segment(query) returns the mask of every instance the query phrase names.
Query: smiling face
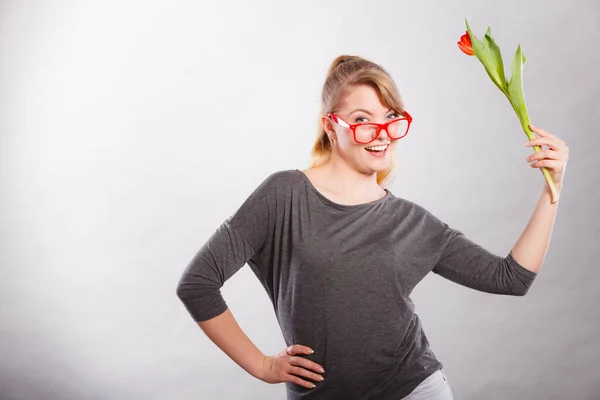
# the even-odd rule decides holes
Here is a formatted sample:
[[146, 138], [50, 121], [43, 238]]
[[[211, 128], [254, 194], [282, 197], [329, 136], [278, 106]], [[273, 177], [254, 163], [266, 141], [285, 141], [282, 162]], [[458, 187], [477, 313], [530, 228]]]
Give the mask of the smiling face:
[[[379, 131], [379, 135], [373, 142], [366, 144], [357, 143], [354, 139], [352, 130], [335, 122], [330, 118], [324, 116], [321, 120], [323, 128], [333, 140], [333, 153], [350, 166], [360, 172], [370, 174], [389, 168], [398, 140], [391, 141], [384, 130]], [[373, 122], [382, 124], [396, 118], [403, 117], [399, 113], [382, 104], [376, 90], [372, 86], [362, 84], [353, 87], [350, 93], [340, 103], [333, 112], [338, 117], [349, 124]], [[386, 149], [383, 151], [377, 152], [373, 150]]]

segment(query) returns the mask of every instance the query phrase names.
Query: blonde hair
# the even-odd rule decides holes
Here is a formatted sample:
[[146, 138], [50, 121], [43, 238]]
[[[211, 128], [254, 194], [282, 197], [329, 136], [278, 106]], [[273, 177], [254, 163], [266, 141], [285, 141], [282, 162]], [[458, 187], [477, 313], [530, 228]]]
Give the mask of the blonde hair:
[[[370, 85], [377, 93], [382, 104], [403, 115], [404, 111], [403, 103], [397, 87], [388, 72], [379, 65], [359, 56], [341, 55], [336, 58], [329, 67], [323, 87], [321, 97], [321, 107], [316, 139], [311, 152], [310, 168], [316, 167], [325, 163], [330, 159], [333, 149], [327, 135], [320, 122], [320, 116], [335, 112], [340, 103], [351, 91], [353, 87], [362, 84]], [[390, 165], [387, 169], [377, 172], [377, 184], [382, 185], [390, 176], [394, 167], [394, 157], [392, 157]]]

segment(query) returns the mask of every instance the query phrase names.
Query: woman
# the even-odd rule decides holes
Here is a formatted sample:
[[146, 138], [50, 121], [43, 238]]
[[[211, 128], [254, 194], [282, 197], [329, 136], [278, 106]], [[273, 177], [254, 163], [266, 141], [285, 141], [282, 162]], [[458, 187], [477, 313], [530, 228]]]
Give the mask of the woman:
[[[521, 296], [526, 294], [541, 267], [549, 242], [557, 205], [550, 203], [550, 192], [546, 185], [531, 221], [514, 247], [505, 258], [495, 255], [473, 242], [417, 204], [394, 195], [381, 186], [392, 171], [395, 146], [409, 131], [411, 116], [404, 110], [397, 88], [388, 73], [381, 66], [356, 56], [339, 56], [331, 65], [322, 91], [322, 113], [318, 135], [312, 151], [312, 165], [306, 170], [286, 170], [272, 173], [215, 232], [190, 262], [180, 280], [177, 292], [190, 314], [211, 340], [248, 373], [268, 383], [286, 382], [287, 399], [452, 399], [452, 393], [441, 364], [431, 350], [409, 295], [417, 283], [431, 271], [470, 288], [491, 293]], [[288, 349], [272, 356], [263, 355], [239, 327], [218, 290], [245, 263], [249, 264], [271, 298]], [[547, 166], [559, 191], [569, 150], [564, 142], [547, 132], [533, 128], [540, 136], [527, 144], [546, 145], [549, 149], [534, 154], [532, 167]]]

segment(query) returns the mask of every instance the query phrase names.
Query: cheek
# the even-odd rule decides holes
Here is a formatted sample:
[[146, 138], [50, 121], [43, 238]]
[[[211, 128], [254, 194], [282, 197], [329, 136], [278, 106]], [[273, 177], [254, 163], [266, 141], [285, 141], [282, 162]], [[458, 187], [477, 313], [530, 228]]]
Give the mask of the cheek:
[[358, 155], [365, 151], [363, 146], [356, 143], [351, 139], [353, 138], [348, 138], [342, 142], [340, 142], [340, 146], [342, 151], [347, 154]]
[[354, 151], [356, 143], [353, 140], [350, 134], [338, 134], [337, 137], [338, 145], [340, 149], [346, 153]]

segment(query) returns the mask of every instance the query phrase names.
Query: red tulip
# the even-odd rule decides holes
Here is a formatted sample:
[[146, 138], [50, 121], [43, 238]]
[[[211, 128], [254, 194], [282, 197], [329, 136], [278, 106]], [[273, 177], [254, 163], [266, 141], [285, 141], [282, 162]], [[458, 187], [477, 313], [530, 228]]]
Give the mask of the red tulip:
[[465, 34], [461, 36], [461, 40], [457, 43], [461, 51], [470, 56], [472, 56], [475, 54], [472, 47], [472, 43], [468, 32], [467, 30]]
[[[518, 117], [522, 127], [525, 133], [530, 140], [535, 139], [535, 135], [530, 126], [530, 122], [523, 93], [523, 87], [522, 70], [526, 60], [519, 45], [513, 59], [511, 66], [511, 76], [508, 82], [506, 78], [500, 49], [493, 38], [489, 26], [482, 41], [474, 35], [465, 17], [466, 30], [465, 34], [461, 36], [460, 40], [457, 44], [460, 50], [464, 53], [470, 56], [475, 55], [483, 65], [492, 82], [496, 85], [507, 98], [512, 106]], [[541, 167], [542, 171], [544, 175], [552, 193], [552, 198], [551, 203], [556, 203], [558, 200], [558, 191], [555, 186], [553, 179], [546, 167]], [[541, 146], [533, 146], [536, 152], [542, 151]]]

